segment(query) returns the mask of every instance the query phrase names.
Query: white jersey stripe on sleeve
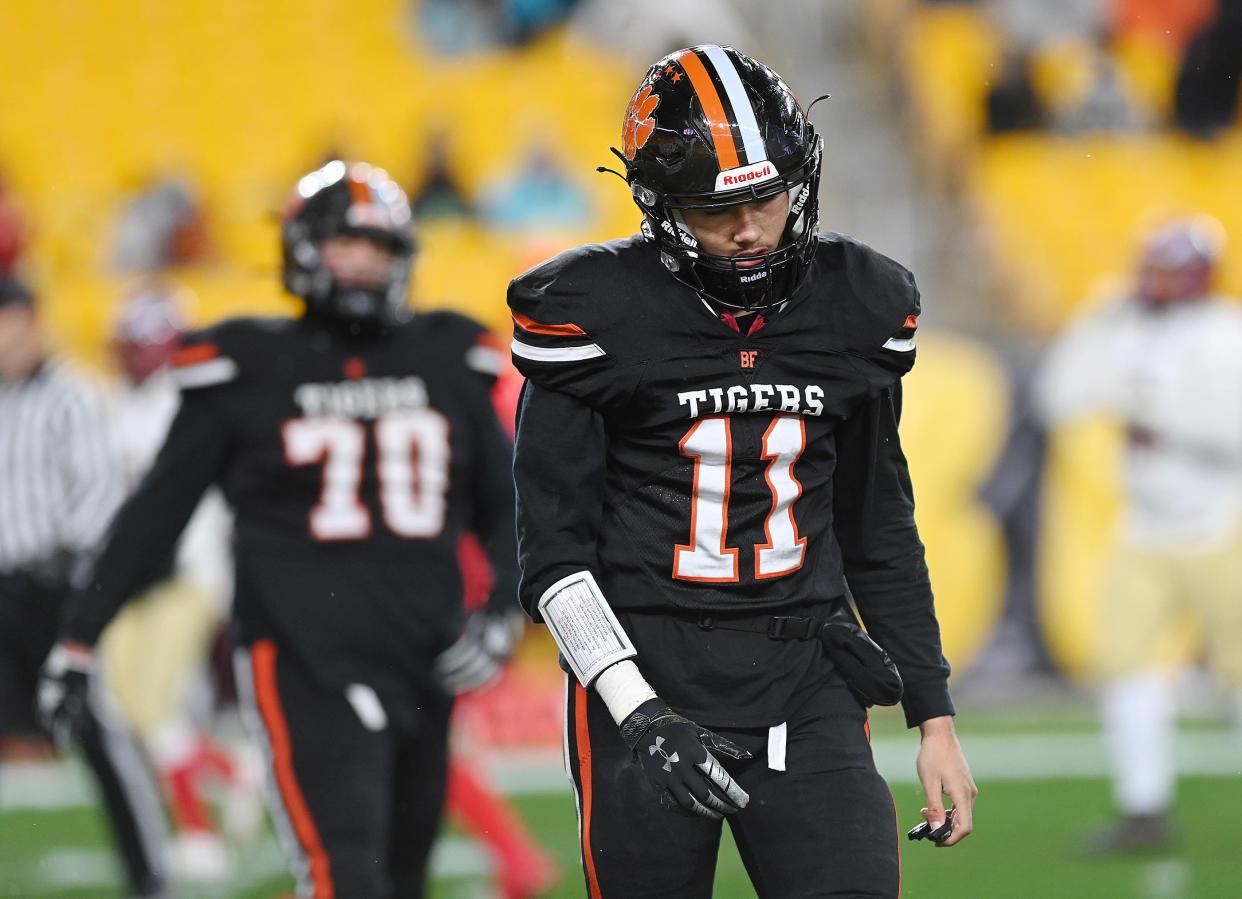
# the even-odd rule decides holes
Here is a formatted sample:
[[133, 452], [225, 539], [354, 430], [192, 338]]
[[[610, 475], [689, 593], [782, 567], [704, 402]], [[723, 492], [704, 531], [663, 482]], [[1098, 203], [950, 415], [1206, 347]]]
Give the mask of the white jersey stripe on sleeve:
[[901, 339], [897, 338], [890, 338], [883, 344], [883, 348], [889, 349], [899, 352], [909, 352], [915, 349], [915, 342], [914, 338]]
[[171, 373], [175, 382], [183, 389], [189, 389], [213, 386], [234, 380], [238, 373], [237, 363], [226, 357], [218, 357], [204, 362], [171, 368]]
[[542, 347], [531, 345], [513, 338], [511, 346], [513, 354], [533, 361], [546, 362], [563, 362], [582, 361], [607, 355], [597, 344], [591, 344], [561, 347]]
[[503, 362], [500, 352], [490, 347], [477, 345], [468, 349], [465, 355], [465, 360], [468, 367], [483, 374], [498, 375], [501, 371]]

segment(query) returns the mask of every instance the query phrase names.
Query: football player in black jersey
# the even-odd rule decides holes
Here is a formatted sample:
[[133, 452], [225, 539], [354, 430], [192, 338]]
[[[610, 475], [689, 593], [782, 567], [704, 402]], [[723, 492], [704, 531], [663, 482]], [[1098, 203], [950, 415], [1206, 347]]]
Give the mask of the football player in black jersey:
[[[937, 843], [951, 846], [969, 834], [976, 789], [957, 739], [923, 548], [915, 526], [910, 478], [898, 437], [902, 376], [913, 364], [920, 295], [905, 268], [846, 236], [816, 232], [822, 142], [787, 85], [768, 67], [730, 48], [700, 45], [671, 54], [650, 68], [625, 114], [622, 158], [625, 179], [643, 215], [641, 235], [571, 250], [522, 275], [510, 284], [514, 362], [527, 378], [519, 412], [516, 459], [521, 597], [531, 615], [549, 626], [569, 670], [567, 752], [578, 800], [584, 872], [590, 897], [697, 897], [710, 895], [722, 819], [727, 817], [755, 889], [761, 897], [898, 895], [899, 859], [894, 804], [870, 754], [866, 704], [903, 701], [908, 724], [923, 732], [917, 767], [928, 798], [923, 814]], [[850, 595], [876, 646], [854, 622]]]
[[[67, 613], [45, 715], [72, 723], [76, 696], [89, 676], [92, 646], [121, 603], [157, 572], [206, 487], [220, 484], [235, 513], [237, 671], [240, 691], [271, 767], [274, 817], [291, 853], [302, 896], [370, 899], [422, 896], [427, 857], [439, 820], [445, 783], [447, 726], [452, 694], [488, 679], [513, 646], [517, 577], [510, 447], [489, 401], [500, 357], [481, 325], [445, 311], [412, 314], [407, 305], [408, 276], [415, 248], [404, 193], [383, 172], [365, 164], [334, 161], [303, 178], [282, 229], [284, 285], [306, 303], [300, 318], [228, 320], [190, 337], [174, 360], [182, 404], [153, 468], [119, 513], [85, 587], [76, 594]], [[480, 536], [495, 575], [491, 602], [463, 626], [462, 589], [456, 553], [463, 529]]]

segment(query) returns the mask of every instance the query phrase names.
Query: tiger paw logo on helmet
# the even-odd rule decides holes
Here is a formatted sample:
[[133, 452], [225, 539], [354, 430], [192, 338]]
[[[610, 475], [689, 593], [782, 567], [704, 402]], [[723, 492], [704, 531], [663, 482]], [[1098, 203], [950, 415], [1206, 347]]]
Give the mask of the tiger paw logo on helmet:
[[656, 124], [652, 114], [661, 101], [659, 96], [652, 96], [652, 85], [647, 85], [635, 95], [627, 109], [623, 131], [623, 144], [624, 154], [627, 159], [633, 160], [638, 150], [645, 145], [653, 132]]

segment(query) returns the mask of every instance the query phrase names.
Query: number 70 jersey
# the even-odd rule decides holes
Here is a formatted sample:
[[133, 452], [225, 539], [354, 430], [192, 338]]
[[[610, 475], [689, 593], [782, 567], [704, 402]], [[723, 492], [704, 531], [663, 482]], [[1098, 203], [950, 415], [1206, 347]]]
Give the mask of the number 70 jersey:
[[[539, 387], [572, 397], [602, 418], [606, 435], [602, 507], [595, 547], [597, 576], [610, 602], [619, 609], [667, 606], [704, 611], [759, 609], [822, 601], [844, 594], [844, 568], [836, 529], [864, 527], [862, 511], [836, 502], [838, 478], [865, 481], [873, 467], [871, 442], [842, 436], [863, 426], [860, 413], [875, 397], [894, 390], [913, 362], [919, 299], [911, 274], [899, 265], [847, 237], [822, 237], [808, 278], [783, 309], [767, 318], [723, 319], [663, 267], [657, 249], [641, 237], [581, 248], [558, 257], [513, 281], [508, 297], [514, 320], [513, 360], [521, 372]], [[527, 559], [522, 598], [530, 603], [544, 584], [539, 572], [557, 570], [556, 559]], [[518, 435], [520, 457], [524, 441], [541, 439], [523, 426]]]
[[174, 372], [188, 400], [212, 404], [231, 447], [219, 480], [235, 512], [239, 541], [273, 546], [354, 549], [373, 554], [454, 553], [458, 532], [470, 525], [481, 483], [505, 481], [509, 452], [488, 398], [500, 358], [488, 333], [467, 318], [447, 313], [425, 313], [381, 336], [353, 337], [297, 319], [241, 319], [225, 322], [192, 337], [178, 355]]

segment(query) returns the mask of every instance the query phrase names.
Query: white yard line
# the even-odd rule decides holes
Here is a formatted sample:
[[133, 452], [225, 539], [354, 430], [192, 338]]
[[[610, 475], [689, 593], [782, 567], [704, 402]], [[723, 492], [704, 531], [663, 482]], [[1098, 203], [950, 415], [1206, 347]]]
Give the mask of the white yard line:
[[[974, 775], [981, 782], [1049, 780], [1067, 778], [1101, 778], [1108, 775], [1107, 759], [1102, 738], [1094, 733], [1034, 734], [996, 734], [968, 736], [961, 739]], [[558, 751], [496, 754], [481, 758], [499, 789], [513, 795], [567, 791], [568, 787]], [[1242, 777], [1242, 744], [1233, 734], [1223, 731], [1180, 733], [1177, 743], [1178, 771], [1185, 776]], [[913, 762], [918, 748], [917, 735], [876, 738], [872, 746], [878, 767], [891, 784], [917, 783]]]
[[[1107, 761], [1102, 738], [1092, 733], [1032, 734], [967, 735], [962, 741], [976, 780], [991, 782], [1106, 777]], [[53, 809], [94, 803], [93, 784], [79, 761], [14, 764], [0, 764], [0, 814], [19, 809]], [[544, 750], [507, 750], [481, 754], [476, 758], [498, 789], [512, 795], [568, 792], [559, 748]], [[1228, 731], [1196, 731], [1180, 733], [1177, 743], [1178, 769], [1183, 776], [1242, 777], [1242, 743]], [[878, 768], [892, 784], [915, 783], [914, 762], [918, 737], [908, 735], [875, 739], [872, 744]]]

